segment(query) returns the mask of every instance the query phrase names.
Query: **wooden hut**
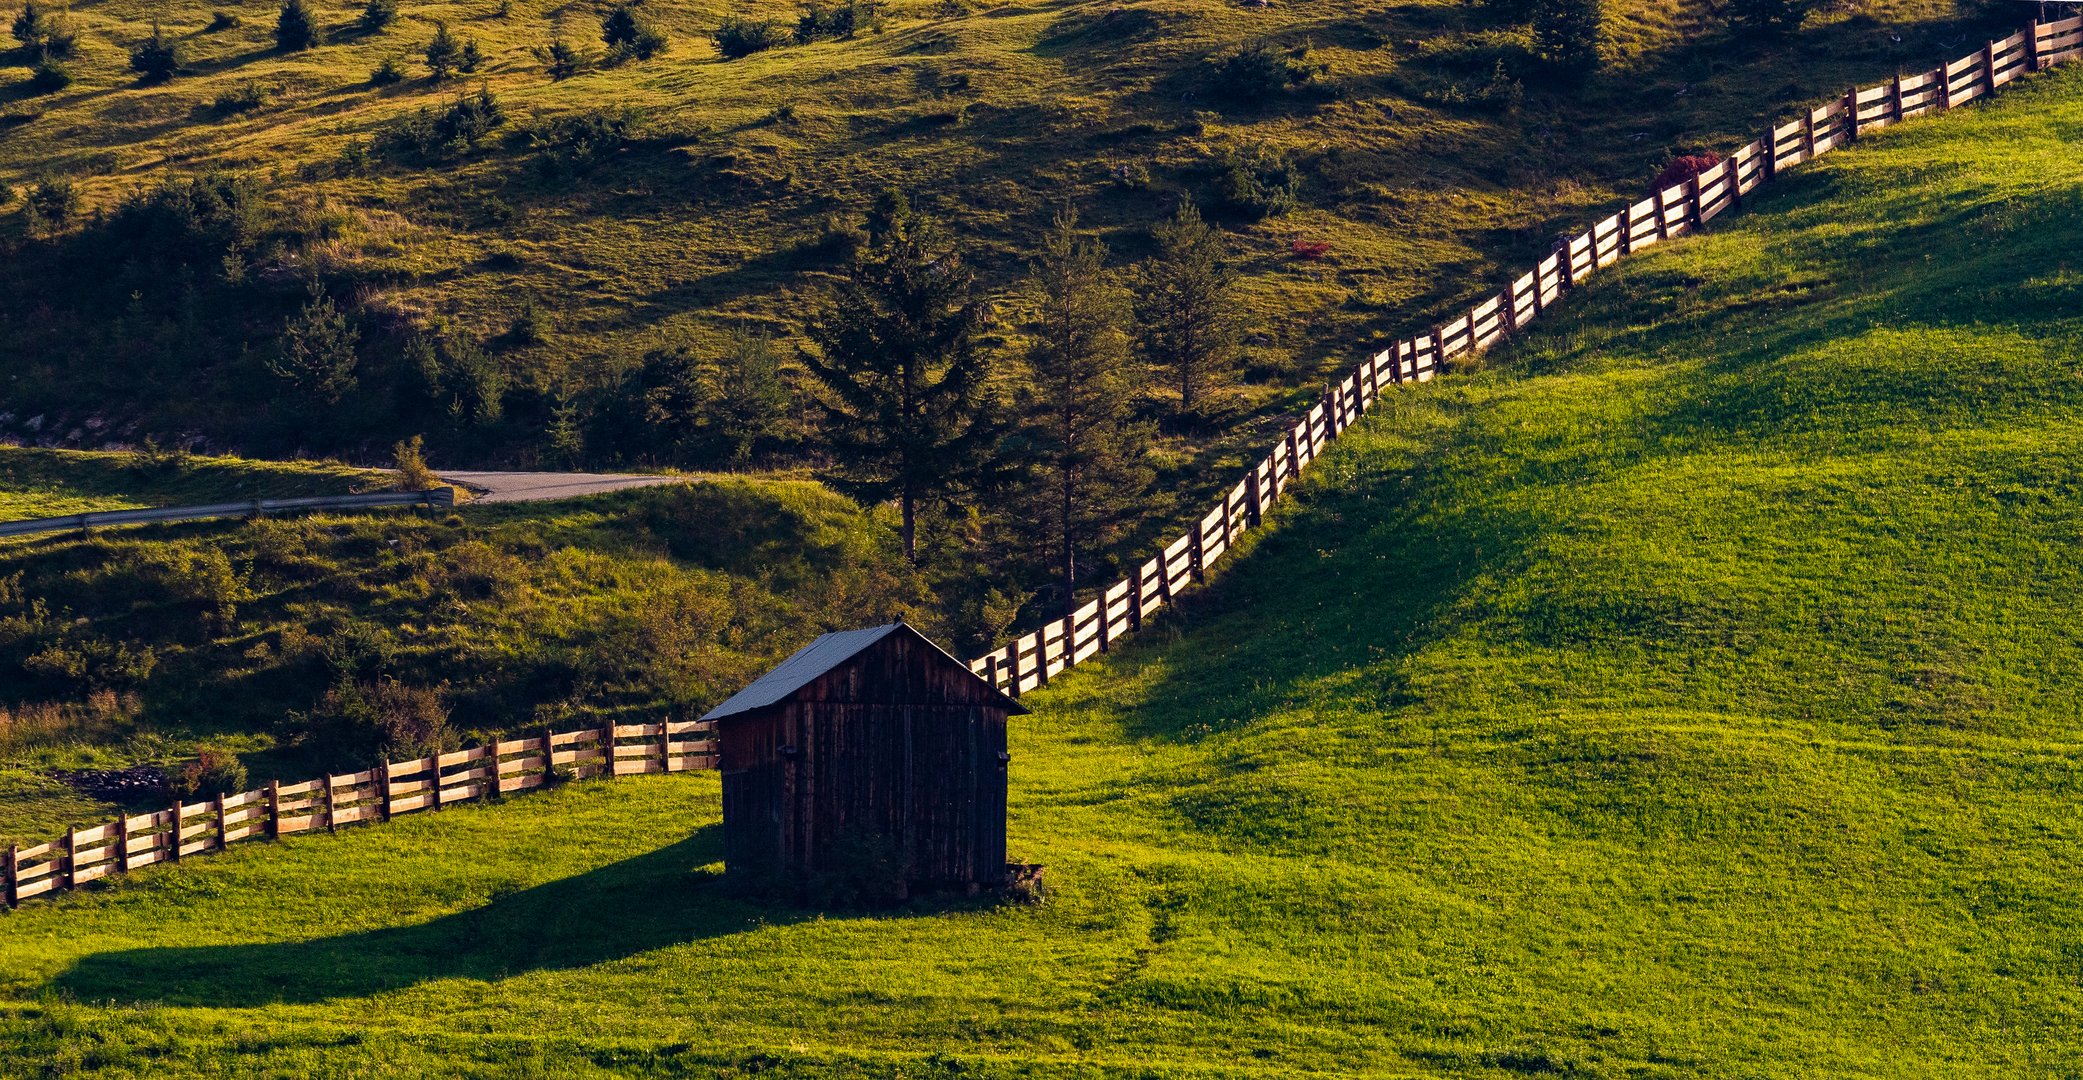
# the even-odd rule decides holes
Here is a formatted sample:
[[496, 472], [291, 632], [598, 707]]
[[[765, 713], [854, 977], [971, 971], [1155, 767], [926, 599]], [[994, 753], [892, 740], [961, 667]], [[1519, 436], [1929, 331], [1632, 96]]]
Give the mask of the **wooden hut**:
[[908, 890], [989, 889], [1003, 885], [1006, 875], [1007, 717], [1027, 711], [910, 626], [901, 623], [823, 635], [703, 717], [716, 722], [722, 780], [727, 866], [731, 871], [777, 869], [818, 874], [849, 855], [837, 845], [859, 844], [864, 836], [899, 858]]

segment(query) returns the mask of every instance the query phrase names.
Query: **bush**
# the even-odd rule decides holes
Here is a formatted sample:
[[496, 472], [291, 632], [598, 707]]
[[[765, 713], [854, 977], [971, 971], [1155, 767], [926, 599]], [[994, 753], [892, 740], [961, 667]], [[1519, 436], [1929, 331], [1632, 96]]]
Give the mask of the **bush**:
[[41, 93], [52, 93], [65, 89], [74, 81], [74, 77], [68, 66], [53, 56], [44, 56], [32, 68], [28, 85], [34, 90]]
[[394, 468], [399, 489], [406, 491], [428, 491], [442, 486], [443, 482], [425, 463], [423, 437], [415, 434], [410, 439], [397, 442], [394, 446]]
[[130, 68], [148, 83], [165, 82], [177, 74], [182, 63], [178, 43], [164, 34], [160, 25], [155, 22], [150, 37], [131, 51], [129, 60]]
[[603, 163], [627, 145], [639, 123], [639, 114], [632, 109], [596, 110], [558, 118], [532, 128], [528, 134], [528, 144], [536, 154], [536, 169], [547, 179], [559, 179], [588, 172]]
[[863, 31], [880, 32], [886, 20], [881, 5], [870, 0], [848, 0], [837, 4], [811, 3], [799, 17], [794, 37], [798, 43], [806, 44], [823, 39], [848, 39]]
[[643, 19], [631, 3], [622, 3], [610, 11], [602, 23], [602, 39], [609, 47], [610, 62], [621, 62], [631, 58], [648, 59], [664, 50], [669, 43], [667, 36]]
[[545, 71], [555, 80], [567, 79], [579, 73], [586, 66], [587, 58], [561, 38], [555, 38], [546, 46], [535, 50], [535, 56], [545, 64]]
[[771, 20], [757, 20], [734, 16], [724, 20], [713, 36], [718, 51], [727, 59], [737, 59], [788, 44], [792, 36], [778, 22]]
[[1219, 209], [1231, 215], [1257, 220], [1286, 213], [1294, 208], [1301, 183], [1301, 174], [1290, 158], [1278, 151], [1261, 147], [1255, 147], [1242, 152], [1228, 150], [1221, 161], [1222, 168], [1214, 187], [1215, 198]]
[[326, 692], [312, 712], [297, 725], [331, 752], [373, 762], [424, 757], [455, 750], [461, 742], [449, 725], [445, 686], [437, 688], [412, 687], [386, 675], [369, 681], [340, 680]]
[[76, 33], [69, 23], [59, 14], [33, 0], [29, 0], [13, 21], [11, 28], [12, 35], [24, 48], [39, 54], [43, 58], [67, 59], [73, 56], [76, 49]]
[[1659, 172], [1652, 185], [1654, 190], [1662, 190], [1671, 186], [1697, 177], [1722, 162], [1720, 155], [1710, 151], [1697, 154], [1687, 155], [1675, 159]]
[[1819, 0], [1730, 0], [1723, 11], [1731, 28], [1740, 33], [1763, 36], [1787, 34], [1799, 29], [1819, 6]]
[[214, 10], [206, 32], [219, 32], [240, 27], [243, 20], [236, 14], [221, 10]]
[[413, 339], [406, 348], [407, 361], [419, 369], [429, 396], [459, 422], [490, 424], [502, 417], [508, 377], [498, 362], [473, 340], [437, 329], [434, 333]]
[[213, 110], [219, 114], [230, 115], [251, 111], [263, 107], [271, 89], [249, 79], [232, 89], [218, 93], [212, 104]]
[[79, 198], [71, 180], [59, 178], [40, 181], [29, 193], [28, 206], [32, 213], [44, 222], [57, 225], [69, 222], [78, 212]]
[[376, 33], [391, 25], [396, 19], [398, 12], [396, 0], [368, 0], [358, 20], [359, 27], [366, 33]]
[[247, 789], [248, 771], [237, 755], [225, 749], [205, 744], [198, 748], [198, 758], [183, 765], [171, 779], [176, 794], [184, 799], [240, 793]]
[[[369, 84], [376, 87], [396, 85], [404, 81], [408, 74], [403, 64], [395, 58], [387, 57], [371, 70]], [[366, 145], [362, 148], [366, 152]]]
[[318, 45], [321, 40], [321, 33], [310, 11], [303, 0], [286, 0], [279, 12], [275, 32], [275, 40], [279, 49], [288, 52], [308, 50]]
[[394, 160], [436, 161], [460, 156], [473, 150], [493, 130], [507, 121], [499, 100], [484, 87], [475, 93], [461, 96], [439, 113], [423, 107], [378, 129], [373, 138], [372, 148], [379, 155]]
[[1325, 64], [1311, 60], [1309, 47], [1283, 48], [1261, 37], [1210, 58], [1207, 62], [1213, 88], [1219, 95], [1241, 101], [1246, 101], [1284, 94], [1291, 89], [1310, 83], [1328, 68]]

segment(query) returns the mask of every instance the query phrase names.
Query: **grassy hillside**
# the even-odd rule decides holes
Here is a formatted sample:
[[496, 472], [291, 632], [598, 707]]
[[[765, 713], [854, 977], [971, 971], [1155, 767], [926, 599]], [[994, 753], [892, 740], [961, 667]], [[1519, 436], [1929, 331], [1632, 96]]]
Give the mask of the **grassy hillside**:
[[935, 626], [945, 609], [903, 563], [888, 522], [811, 483], [719, 481], [538, 505], [473, 507], [441, 517], [407, 512], [211, 523], [36, 540], [0, 548], [0, 840], [29, 840], [112, 810], [61, 782], [52, 770], [177, 765], [207, 744], [240, 754], [255, 779], [348, 771], [384, 754], [397, 758], [508, 732], [705, 709], [821, 630], [872, 623], [896, 613]]
[[15, 1068], [127, 1075], [280, 1073], [945, 1077], [1407, 1075], [2055, 1077], [2083, 1068], [2077, 946], [2083, 863], [2075, 542], [2083, 534], [2078, 210], [2068, 133], [2083, 119], [2083, 77], [2074, 71], [2007, 95], [1996, 106], [1888, 134], [1789, 178], [1716, 234], [1672, 245], [1609, 274], [1492, 370], [1403, 393], [1339, 444], [1250, 553], [1152, 636], [1037, 695], [1014, 733], [1013, 851], [1046, 864], [1055, 895], [1041, 909], [929, 909], [850, 918], [747, 905], [720, 888], [713, 777], [626, 780], [227, 855], [18, 912], [0, 942], [5, 1050]]
[[344, 494], [381, 485], [388, 480], [368, 471], [334, 464], [259, 462], [234, 458], [180, 457], [162, 459], [131, 453], [65, 451], [0, 446], [0, 522], [98, 511], [198, 504], [245, 499]]
[[[365, 452], [417, 432], [471, 460], [527, 461], [568, 456], [547, 434], [558, 408], [603, 392], [646, 351], [682, 343], [711, 354], [733, 326], [795, 336], [844, 253], [846, 234], [876, 188], [896, 183], [954, 222], [995, 288], [1008, 293], [1053, 211], [1074, 204], [1125, 261], [1147, 253], [1147, 230], [1180, 197], [1209, 202], [1228, 158], [1288, 159], [1300, 180], [1299, 206], [1282, 216], [1229, 219], [1251, 333], [1240, 383], [1214, 428], [1226, 432], [1307, 390], [1327, 364], [1467, 296], [1681, 152], [1747, 134], [1790, 105], [1954, 51], [1973, 23], [1940, 0], [1889, 0], [1825, 15], [1789, 42], [1732, 41], [1709, 13], [1638, 0], [1611, 3], [1615, 62], [1585, 86], [1547, 78], [1527, 54], [1524, 31], [1480, 6], [1449, 3], [1242, 6], [1214, 0], [973, 7], [962, 0], [889, 4], [883, 31], [722, 61], [706, 37], [728, 13], [795, 19], [795, 4], [647, 3], [645, 13], [673, 38], [665, 55], [552, 81], [532, 52], [557, 36], [597, 54], [600, 5], [546, 5], [535, 0], [411, 3], [381, 32], [357, 30], [358, 3], [314, 3], [328, 43], [307, 53], [273, 51], [274, 5], [104, 0], [71, 11], [81, 48], [70, 88], [32, 93], [24, 51], [0, 96], [0, 180], [23, 195], [0, 209], [0, 232], [24, 241], [0, 262], [0, 348], [19, 368], [11, 405], [205, 435], [249, 452]], [[363, 330], [361, 386], [342, 405], [300, 410], [265, 367], [276, 334], [315, 284], [347, 306]], [[240, 171], [264, 189], [238, 229], [205, 229], [163, 254], [88, 219], [138, 188], [211, 170]], [[411, 337], [435, 332], [486, 345], [512, 399], [498, 421], [456, 423], [401, 350]], [[1207, 59], [1257, 37], [1312, 52], [1325, 74], [1294, 93], [1237, 100], [1210, 83]], [[438, 112], [480, 85], [496, 94], [506, 121], [477, 146], [389, 156], [385, 134], [422, 108]], [[436, 87], [417, 60], [438, 19], [481, 46], [487, 61], [476, 77]], [[138, 86], [126, 55], [156, 19], [187, 53], [188, 72], [162, 85]], [[29, 188], [46, 179], [73, 183], [80, 209], [47, 240], [26, 238]], [[405, 83], [373, 86], [369, 73], [386, 58], [405, 64]], [[814, 463], [816, 437], [766, 448]], [[1330, 243], [1327, 259], [1294, 258], [1296, 239]], [[1216, 436], [1200, 431], [1174, 450], [1191, 458]]]

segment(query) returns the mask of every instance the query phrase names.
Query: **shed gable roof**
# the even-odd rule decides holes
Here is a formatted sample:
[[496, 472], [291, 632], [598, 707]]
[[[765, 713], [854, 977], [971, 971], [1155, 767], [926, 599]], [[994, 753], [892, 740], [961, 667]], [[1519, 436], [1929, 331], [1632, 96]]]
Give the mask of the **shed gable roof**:
[[[878, 627], [824, 634], [797, 651], [767, 673], [703, 715], [702, 721], [716, 720], [777, 704], [894, 633], [905, 632], [935, 650], [951, 664], [969, 674], [968, 667], [915, 629], [900, 621]], [[989, 691], [1004, 700], [1012, 713], [1023, 714], [1027, 711], [1016, 700], [991, 687]]]

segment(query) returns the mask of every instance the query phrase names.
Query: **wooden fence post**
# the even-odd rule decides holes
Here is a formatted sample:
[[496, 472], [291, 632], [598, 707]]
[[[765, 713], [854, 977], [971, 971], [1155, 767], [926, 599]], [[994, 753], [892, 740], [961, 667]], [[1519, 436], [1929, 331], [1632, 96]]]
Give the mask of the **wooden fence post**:
[[324, 809], [327, 830], [329, 834], [336, 833], [334, 775], [328, 773], [323, 777]]
[[1855, 86], [1844, 95], [1845, 121], [1845, 141], [1854, 142], [1859, 137], [1858, 102], [1858, 88]]
[[[1287, 454], [1287, 477], [1291, 479], [1299, 474], [1299, 450], [1295, 424], [1291, 423], [1287, 427], [1285, 435], [1285, 446]], [[1276, 490], [1282, 488], [1285, 484], [1276, 483]]]
[[428, 778], [428, 804], [431, 809], [437, 811], [442, 808], [442, 784], [440, 754], [438, 753], [425, 759]]
[[172, 806], [171, 813], [172, 819], [170, 827], [171, 847], [169, 853], [170, 861], [179, 862], [182, 856], [183, 836], [183, 818], [182, 803], [177, 799]]
[[1042, 628], [1036, 631], [1035, 670], [1038, 688], [1045, 688], [1049, 682], [1049, 670], [1047, 648], [1047, 631], [1048, 623], [1044, 623]]
[[1659, 241], [1669, 240], [1668, 223], [1668, 208], [1666, 200], [1666, 188], [1659, 185], [1653, 196], [1655, 221], [1655, 233]]
[[1259, 469], [1255, 464], [1246, 479], [1247, 497], [1247, 529], [1256, 529], [1261, 525], [1263, 512], [1261, 503]]
[[1190, 576], [1192, 581], [1198, 583], [1204, 581], [1202, 532], [1200, 524], [1197, 519], [1190, 528], [1190, 543], [1189, 547], [1190, 563]]
[[2040, 22], [2036, 19], [2030, 22], [2026, 30], [2027, 70], [2033, 72], [2043, 71], [2039, 47], [2039, 34]]
[[988, 684], [996, 688], [1002, 688], [998, 680], [999, 657], [995, 653], [985, 658], [985, 671], [984, 676]]
[[1904, 119], [1902, 84], [1902, 75], [1898, 69], [1890, 85], [1889, 110], [1888, 114], [1891, 124], [1900, 124]]
[[228, 850], [228, 830], [226, 822], [226, 814], [223, 795], [220, 793], [213, 798], [214, 807], [215, 825], [218, 851]]
[[1144, 582], [1140, 566], [1131, 577], [1129, 620], [1131, 632], [1140, 631], [1143, 615], [1142, 611]]
[[17, 907], [19, 902], [17, 881], [18, 877], [19, 845], [10, 845], [6, 850], [4, 863], [0, 863], [0, 887], [4, 887], [4, 901], [8, 909], [12, 910]]
[[379, 821], [388, 822], [392, 815], [391, 772], [391, 763], [384, 761], [375, 769], [378, 785], [379, 807]]
[[64, 857], [63, 870], [59, 880], [59, 889], [69, 890], [75, 887], [76, 857], [76, 837], [77, 827], [69, 825], [64, 836]]
[[603, 726], [601, 733], [601, 743], [603, 754], [603, 765], [604, 775], [609, 778], [614, 778], [617, 774], [617, 768], [615, 760], [615, 735], [613, 722], [609, 723]]
[[127, 813], [120, 812], [114, 823], [114, 838], [117, 872], [128, 873], [130, 869], [128, 817]]
[[556, 778], [556, 771], [554, 765], [554, 732], [546, 726], [542, 731], [543, 745], [543, 759], [542, 766], [545, 786], [551, 784]]
[[1942, 64], [1932, 72], [1933, 80], [1937, 88], [1939, 107], [1942, 111], [1952, 108], [1951, 100], [1950, 81], [1946, 72], [1946, 65]]
[[270, 779], [267, 788], [267, 806], [268, 812], [267, 835], [269, 839], [280, 839], [280, 812], [279, 779]]
[[1814, 108], [1804, 106], [1802, 114], [1802, 137], [1803, 141], [1802, 162], [1813, 160], [1816, 156], [1816, 132]]
[[1777, 177], [1777, 140], [1774, 126], [1768, 125], [1762, 140], [1763, 154], [1761, 183]]
[[1010, 685], [1009, 694], [1017, 699], [1020, 694], [1020, 689], [1022, 680], [1020, 639], [1016, 637], [1010, 648], [1009, 660], [1011, 667]]
[[[661, 720], [660, 744], [661, 758], [661, 773], [667, 773], [673, 771], [672, 763], [671, 720]], [[497, 768], [495, 763], [495, 777], [497, 772]]]

